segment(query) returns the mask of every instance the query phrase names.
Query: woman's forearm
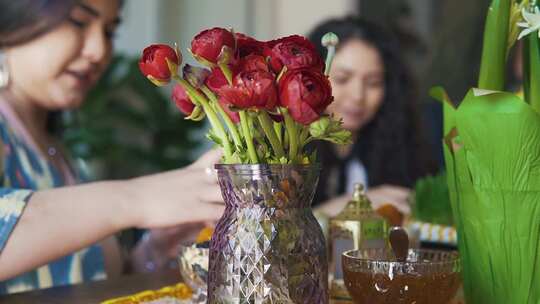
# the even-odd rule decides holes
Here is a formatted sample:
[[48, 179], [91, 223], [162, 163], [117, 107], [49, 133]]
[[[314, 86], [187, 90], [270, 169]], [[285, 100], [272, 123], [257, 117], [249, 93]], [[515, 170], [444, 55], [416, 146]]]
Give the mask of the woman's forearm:
[[217, 150], [207, 153], [196, 162], [185, 168], [124, 181], [115, 181], [99, 182], [35, 192], [29, 200], [17, 224], [11, 233], [4, 248], [0, 253], [0, 280], [4, 280], [47, 263], [53, 260], [93, 244], [116, 232], [130, 227], [149, 228], [161, 228], [218, 219], [222, 214], [224, 207], [216, 181], [208, 175], [206, 169], [221, 157]]
[[0, 281], [20, 274], [95, 243], [120, 230], [136, 224], [136, 212], [129, 205], [130, 192], [126, 182], [116, 181], [112, 182], [101, 182], [71, 187], [67, 187], [35, 192], [32, 196], [0, 255]]

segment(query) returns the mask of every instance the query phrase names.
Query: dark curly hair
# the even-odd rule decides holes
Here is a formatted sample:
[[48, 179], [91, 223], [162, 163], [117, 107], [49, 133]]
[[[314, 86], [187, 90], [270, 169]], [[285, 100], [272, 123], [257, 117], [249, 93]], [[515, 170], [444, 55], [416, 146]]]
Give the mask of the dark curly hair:
[[[323, 168], [315, 200], [317, 204], [335, 195], [345, 193], [345, 165], [349, 159], [357, 158], [362, 161], [368, 173], [368, 183], [371, 187], [386, 184], [390, 184], [411, 187], [418, 178], [436, 171], [436, 167], [430, 159], [431, 156], [423, 139], [418, 113], [416, 86], [411, 74], [401, 58], [400, 47], [396, 38], [377, 25], [356, 17], [347, 17], [340, 19], [332, 19], [319, 24], [308, 37], [317, 47], [322, 56], [326, 56], [326, 50], [320, 43], [322, 36], [328, 32], [333, 32], [338, 35], [340, 42], [337, 47], [337, 51], [350, 40], [357, 39], [374, 47], [379, 53], [383, 61], [385, 73], [385, 95], [381, 106], [374, 118], [357, 133], [350, 155], [345, 159], [340, 159], [331, 144], [325, 142], [317, 143], [318, 153]], [[327, 193], [328, 184], [333, 175], [329, 173], [332, 168], [339, 168], [340, 175], [335, 193]]]

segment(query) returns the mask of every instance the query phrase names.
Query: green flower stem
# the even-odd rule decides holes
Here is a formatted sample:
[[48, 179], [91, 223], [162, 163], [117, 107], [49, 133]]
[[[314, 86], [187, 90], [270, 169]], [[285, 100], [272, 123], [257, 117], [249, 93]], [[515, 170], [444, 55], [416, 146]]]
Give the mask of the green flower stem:
[[301, 126], [300, 137], [300, 149], [298, 150], [302, 151], [304, 147], [308, 142], [307, 140], [309, 136], [309, 126]]
[[283, 146], [282, 128], [282, 124], [274, 121], [273, 124], [274, 131], [276, 134], [278, 139], [282, 145]]
[[223, 73], [229, 84], [232, 85], [232, 72], [228, 66], [227, 64], [218, 64], [219, 67]]
[[283, 147], [280, 142], [272, 125], [272, 120], [269, 115], [265, 110], [261, 110], [257, 116], [261, 126], [273, 149], [277, 158], [280, 159], [285, 156], [284, 152]]
[[[525, 101], [529, 103], [534, 110], [540, 113], [540, 71], [540, 40], [536, 31], [526, 36], [523, 40], [523, 81], [524, 97]], [[535, 6], [539, 6], [540, 4], [534, 2], [538, 1], [532, 1]]]
[[283, 134], [283, 145], [284, 147], [288, 147], [289, 145], [289, 133], [288, 133], [286, 128], [285, 127], [285, 132]]
[[296, 162], [298, 147], [298, 142], [296, 124], [288, 112], [287, 109], [282, 108], [281, 110], [285, 121], [285, 126], [288, 134], [289, 144], [289, 158], [291, 163], [295, 163]]
[[322, 45], [327, 48], [327, 54], [325, 62], [325, 70], [324, 74], [327, 76], [329, 75], [333, 59], [335, 55], [336, 47], [337, 46], [339, 42], [339, 38], [336, 34], [332, 32], [329, 32], [322, 36], [321, 43]]
[[254, 146], [253, 139], [249, 125], [249, 123], [248, 119], [249, 119], [248, 115], [245, 110], [243, 110], [239, 112], [242, 131], [247, 144], [248, 154], [250, 159], [253, 164], [257, 164], [258, 163], [258, 159], [256, 151]]
[[242, 147], [242, 141], [239, 134], [237, 127], [230, 118], [228, 114], [224, 110], [218, 100], [216, 95], [204, 84], [201, 89], [209, 99], [215, 106], [217, 110], [220, 114], [231, 133], [234, 142], [237, 147]]
[[[518, 1], [516, 0], [512, 0], [510, 17], [509, 20], [509, 30], [506, 54], [507, 58], [510, 55], [512, 47], [514, 46], [516, 42], [520, 32], [520, 28], [517, 23], [519, 23], [522, 19], [522, 9], [529, 6], [529, 0], [522, 0]], [[534, 1], [536, 0], [531, 0]]]
[[533, 108], [538, 113], [540, 113], [540, 40], [536, 31], [524, 38], [523, 50], [524, 84], [524, 95], [525, 99]]
[[255, 125], [256, 124], [254, 119], [255, 117], [254, 113], [250, 113], [248, 109], [246, 112], [247, 122], [248, 120], [248, 126], [253, 138], [253, 143], [258, 142], [260, 142], [264, 143], [261, 148], [254, 146], [256, 154], [258, 159], [263, 159], [264, 161], [266, 153], [264, 151], [269, 148], [264, 148], [266, 145], [264, 141], [264, 134], [262, 134], [259, 130], [261, 129], [256, 128]]
[[531, 76], [530, 71], [531, 64], [530, 63], [530, 50], [531, 48], [529, 36], [528, 36], [523, 39], [523, 41], [522, 62], [523, 68], [523, 91], [524, 99], [527, 103], [531, 104], [530, 93], [530, 84], [531, 84], [530, 80]]
[[212, 127], [217, 135], [221, 140], [223, 144], [225, 162], [230, 163], [232, 159], [232, 147], [227, 134], [220, 120], [216, 113], [211, 106], [206, 98], [185, 80], [177, 76], [174, 76], [174, 79], [185, 89], [189, 96], [201, 104], [209, 120]]
[[[253, 141], [253, 137], [251, 133], [249, 121], [248, 122], [249, 116], [244, 109], [239, 113], [242, 132], [246, 141], [246, 145], [248, 150], [248, 155], [252, 163], [254, 164], [258, 163], [258, 159], [256, 151], [254, 145]], [[232, 85], [232, 72], [226, 64], [218, 64], [225, 77], [230, 85]]]
[[335, 56], [335, 50], [336, 50], [335, 46], [329, 46], [327, 49], [327, 54], [325, 62], [325, 70], [324, 74], [327, 76], [329, 75], [334, 56]]
[[507, 53], [507, 47], [509, 32], [509, 28], [511, 8], [513, 0], [493, 0], [489, 9], [486, 21], [484, 36], [482, 56], [480, 70], [480, 75], [478, 84], [478, 88], [501, 91], [504, 89]]
[[[246, 145], [248, 150], [248, 155], [252, 163], [254, 164], [258, 163], [258, 159], [256, 151], [254, 145], [253, 141], [253, 137], [250, 130], [249, 121], [248, 122], [249, 117], [244, 109], [239, 113], [242, 132], [246, 141]], [[218, 64], [229, 84], [232, 85], [232, 73], [227, 64]]]

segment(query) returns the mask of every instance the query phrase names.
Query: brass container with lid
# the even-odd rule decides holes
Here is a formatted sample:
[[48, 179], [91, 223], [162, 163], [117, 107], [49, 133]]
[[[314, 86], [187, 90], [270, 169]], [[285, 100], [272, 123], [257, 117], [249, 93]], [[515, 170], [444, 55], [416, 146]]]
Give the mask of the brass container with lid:
[[355, 187], [352, 199], [336, 217], [330, 219], [330, 231], [329, 235], [330, 251], [329, 276], [330, 278], [330, 294], [333, 299], [351, 299], [344, 285], [341, 255], [345, 251], [354, 249], [377, 248], [384, 248], [387, 244], [388, 225], [386, 221], [373, 210], [370, 201], [365, 194], [364, 186], [358, 182]]

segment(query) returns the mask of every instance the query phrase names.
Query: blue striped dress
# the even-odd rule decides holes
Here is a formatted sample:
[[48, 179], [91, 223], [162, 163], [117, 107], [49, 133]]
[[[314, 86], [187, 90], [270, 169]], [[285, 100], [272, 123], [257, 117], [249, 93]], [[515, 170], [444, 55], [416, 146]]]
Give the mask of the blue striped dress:
[[[57, 168], [42, 155], [24, 127], [20, 122], [14, 112], [4, 100], [0, 100], [0, 223], [0, 255], [24, 210], [33, 191], [63, 186], [75, 183], [79, 179], [74, 177], [73, 171], [64, 163], [64, 168]], [[48, 264], [9, 280], [0, 282], [0, 294], [28, 291], [34, 289], [79, 283], [84, 281], [104, 279], [106, 276], [104, 268], [104, 260], [100, 245], [94, 245], [77, 252], [66, 256]], [[39, 252], [39, 247], [34, 249]]]

